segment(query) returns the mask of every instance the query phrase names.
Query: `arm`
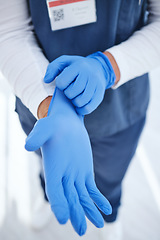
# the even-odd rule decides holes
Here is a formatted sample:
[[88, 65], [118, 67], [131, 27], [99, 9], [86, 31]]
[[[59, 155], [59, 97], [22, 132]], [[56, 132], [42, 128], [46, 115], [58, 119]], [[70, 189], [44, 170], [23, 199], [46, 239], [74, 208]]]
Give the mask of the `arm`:
[[[96, 109], [103, 99], [106, 89], [112, 87], [113, 89], [136, 77], [140, 76], [146, 73], [156, 67], [160, 64], [160, 47], [159, 43], [160, 39], [160, 1], [156, 0], [149, 0], [149, 20], [148, 25], [137, 31], [126, 41], [105, 51], [104, 54], [98, 52], [90, 55], [85, 58], [76, 56], [63, 56], [55, 60], [49, 64], [44, 80], [47, 83], [51, 83], [56, 77], [56, 85], [59, 89], [64, 91], [65, 95], [69, 98], [76, 107], [76, 111], [80, 114], [85, 115], [90, 113]], [[57, 72], [57, 65], [59, 70]]]
[[11, 1], [7, 0], [1, 2], [0, 9], [0, 53], [0, 68], [2, 72], [6, 78], [9, 82], [13, 89], [14, 94], [18, 96], [22, 101], [30, 110], [37, 118], [37, 109], [40, 103], [50, 95], [53, 95], [54, 90], [54, 86], [47, 86], [43, 84], [43, 79], [46, 69], [48, 65], [48, 61], [45, 57], [38, 45], [35, 38], [30, 16], [29, 17], [28, 11], [27, 0], [13, 0]]
[[160, 0], [149, 0], [148, 3], [148, 13], [149, 11], [148, 25], [137, 31], [127, 40], [118, 45], [111, 48], [106, 51], [105, 54], [109, 52], [114, 58], [119, 68], [120, 72], [120, 81], [112, 88], [117, 88], [126, 82], [134, 78], [142, 75], [152, 70], [160, 65], [160, 31]]

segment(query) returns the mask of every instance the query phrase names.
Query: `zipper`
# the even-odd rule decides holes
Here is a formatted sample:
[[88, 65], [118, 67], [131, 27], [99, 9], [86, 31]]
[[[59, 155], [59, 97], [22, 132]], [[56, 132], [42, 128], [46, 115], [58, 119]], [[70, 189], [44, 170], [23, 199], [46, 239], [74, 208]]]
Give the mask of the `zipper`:
[[141, 5], [141, 0], [139, 0], [139, 5]]

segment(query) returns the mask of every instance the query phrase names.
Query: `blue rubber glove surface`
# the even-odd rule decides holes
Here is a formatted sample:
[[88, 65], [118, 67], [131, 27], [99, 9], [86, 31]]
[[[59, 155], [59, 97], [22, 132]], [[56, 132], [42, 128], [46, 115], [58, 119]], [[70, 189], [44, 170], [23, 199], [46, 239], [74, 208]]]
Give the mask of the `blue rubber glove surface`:
[[71, 99], [73, 104], [76, 106], [76, 110], [78, 114], [84, 115], [88, 114], [95, 110], [102, 101], [104, 97], [105, 90], [111, 87], [115, 82], [115, 74], [108, 58], [104, 54], [100, 52], [95, 53], [90, 55], [86, 57], [76, 56], [62, 56], [58, 58], [49, 64], [44, 79], [44, 83], [51, 83], [56, 77], [56, 86], [61, 90], [63, 90], [67, 98]]
[[107, 199], [100, 193], [95, 184], [93, 173], [93, 163], [91, 147], [89, 138], [83, 122], [83, 118], [77, 114], [72, 104], [59, 89], [56, 89], [55, 95], [52, 99], [49, 109], [48, 117], [38, 120], [33, 129], [27, 138], [25, 148], [29, 151], [36, 151], [40, 146], [42, 150], [46, 187], [46, 192], [51, 208], [60, 224], [65, 224], [69, 218], [75, 230], [79, 235], [83, 235], [86, 230], [86, 225], [85, 214], [91, 222], [97, 227], [103, 227], [104, 222], [98, 208], [106, 214], [111, 214], [112, 209]]

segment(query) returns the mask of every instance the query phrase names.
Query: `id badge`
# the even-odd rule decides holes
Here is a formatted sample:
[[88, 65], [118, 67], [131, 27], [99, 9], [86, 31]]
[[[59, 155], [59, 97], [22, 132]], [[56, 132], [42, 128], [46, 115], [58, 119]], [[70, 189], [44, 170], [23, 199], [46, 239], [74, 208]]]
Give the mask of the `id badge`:
[[82, 25], [95, 22], [97, 21], [96, 12], [96, 7], [95, 0], [45, 0], [47, 1], [47, 5], [49, 16], [52, 31], [68, 28]]

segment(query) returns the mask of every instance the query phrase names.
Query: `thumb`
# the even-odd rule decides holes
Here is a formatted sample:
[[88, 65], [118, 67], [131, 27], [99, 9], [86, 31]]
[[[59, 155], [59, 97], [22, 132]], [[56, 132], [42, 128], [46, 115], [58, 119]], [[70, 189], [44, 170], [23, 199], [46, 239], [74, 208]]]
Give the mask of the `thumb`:
[[28, 151], [35, 151], [39, 149], [51, 136], [52, 132], [50, 128], [50, 119], [49, 117], [45, 117], [37, 121], [37, 122], [34, 126], [34, 127], [26, 139], [25, 148]]
[[80, 57], [78, 56], [70, 56], [64, 55], [60, 57], [51, 62], [48, 66], [47, 69], [44, 79], [45, 84], [46, 83], [49, 83], [53, 81], [64, 69], [65, 68], [67, 67]]

